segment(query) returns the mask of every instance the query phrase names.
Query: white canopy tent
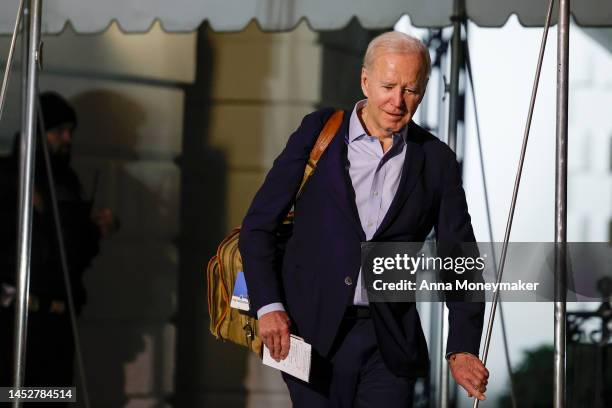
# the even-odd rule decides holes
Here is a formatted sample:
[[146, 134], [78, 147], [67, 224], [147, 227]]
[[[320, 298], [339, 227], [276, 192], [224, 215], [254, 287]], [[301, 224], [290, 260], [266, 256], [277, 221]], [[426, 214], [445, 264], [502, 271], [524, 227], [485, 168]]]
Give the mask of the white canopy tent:
[[[205, 20], [214, 31], [239, 31], [255, 19], [263, 31], [277, 31], [290, 30], [305, 18], [313, 30], [329, 30], [342, 28], [355, 16], [366, 29], [392, 27], [402, 15], [408, 14], [414, 26], [435, 28], [450, 26], [453, 13], [453, 0], [347, 0], [175, 0], [171, 2], [164, 0], [111, 0], [99, 1], [77, 0], [54, 0], [43, 3], [42, 18], [42, 32], [51, 34], [61, 32], [69, 22], [78, 33], [94, 33], [103, 31], [115, 20], [124, 32], [146, 32], [156, 20], [160, 21], [163, 28], [170, 32], [185, 32], [195, 30]], [[547, 0], [518, 0], [512, 1], [494, 0], [465, 0], [466, 17], [479, 26], [494, 27], [503, 26], [512, 14], [516, 14], [522, 25], [529, 26], [542, 26], [545, 19]], [[571, 13], [576, 23], [586, 27], [612, 27], [612, 3], [608, 0], [587, 0], [572, 2]], [[11, 34], [19, 1], [4, 0], [0, 6], [0, 34]], [[557, 13], [553, 11], [553, 23]]]
[[[71, 0], [54, 0], [50, 2], [42, 2], [42, 9], [39, 14], [33, 13], [29, 50], [30, 60], [27, 67], [29, 104], [25, 110], [28, 124], [24, 133], [31, 143], [35, 126], [35, 95], [37, 76], [35, 54], [40, 35], [36, 26], [44, 33], [55, 34], [61, 32], [68, 23], [79, 33], [95, 33], [104, 31], [114, 21], [124, 32], [147, 32], [155, 21], [159, 21], [162, 27], [168, 32], [188, 32], [196, 29], [205, 21], [213, 30], [223, 32], [240, 31], [255, 19], [263, 31], [283, 31], [292, 29], [305, 19], [313, 30], [329, 30], [343, 28], [355, 17], [366, 29], [378, 29], [392, 27], [402, 15], [409, 15], [413, 26], [437, 28], [455, 25], [455, 30], [461, 26], [452, 16], [457, 15], [455, 0], [382, 0], [375, 2], [368, 0], [259, 0], [248, 1], [234, 0], [177, 0], [170, 2], [163, 0], [109, 0], [103, 1]], [[485, 0], [465, 0], [464, 17], [480, 26], [491, 27], [502, 27], [513, 13], [524, 26], [542, 26], [545, 20], [548, 0], [517, 0], [512, 2]], [[30, 217], [26, 213], [31, 205], [28, 188], [22, 187], [20, 226], [20, 274], [17, 305], [17, 314], [25, 317], [27, 262], [25, 254], [29, 252]], [[577, 24], [586, 27], [612, 27], [612, 2], [608, 0], [591, 0], [571, 3], [571, 14]], [[0, 35], [13, 33], [19, 0], [0, 3]], [[564, 80], [560, 79], [561, 98], [558, 117], [561, 124], [558, 128], [567, 138], [567, 75]], [[558, 237], [564, 237], [565, 226], [560, 220], [566, 212], [564, 208], [558, 212], [557, 225], [560, 230]], [[16, 332], [18, 347], [23, 347], [24, 318]], [[458, 77], [451, 75], [451, 115], [456, 106], [452, 102], [452, 86], [457, 87]], [[33, 154], [30, 146], [24, 167], [31, 166]], [[565, 360], [556, 355], [557, 376]], [[561, 394], [556, 395], [555, 406], [563, 406], [564, 400]], [[567, 35], [567, 25], [559, 30], [560, 36]], [[558, 7], [553, 12], [553, 22], [557, 21]], [[18, 350], [17, 354], [22, 364], [22, 351]], [[31, 0], [34, 9], [39, 0]], [[560, 48], [567, 43], [560, 39]], [[564, 338], [564, 331], [555, 336]], [[565, 380], [556, 377], [559, 385]], [[555, 313], [556, 322], [562, 315]], [[18, 373], [16, 382], [23, 378]], [[560, 196], [565, 194], [563, 185]], [[565, 206], [557, 200], [558, 206]]]

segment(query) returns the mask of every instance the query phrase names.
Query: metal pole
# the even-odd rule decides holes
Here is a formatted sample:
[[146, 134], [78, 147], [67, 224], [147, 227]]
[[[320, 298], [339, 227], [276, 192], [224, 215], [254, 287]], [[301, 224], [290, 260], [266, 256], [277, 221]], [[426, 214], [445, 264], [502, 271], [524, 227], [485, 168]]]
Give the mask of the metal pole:
[[[30, 14], [31, 4], [30, 0], [25, 0], [23, 5], [22, 26], [21, 53], [21, 126], [19, 138], [20, 147], [19, 174], [19, 216], [20, 218], [26, 201], [23, 199], [25, 188], [24, 181], [30, 180], [26, 177], [27, 168], [32, 168], [30, 164], [33, 159], [27, 160], [28, 155], [27, 150], [30, 145], [35, 149], [35, 139], [30, 144], [26, 143], [26, 138], [28, 123], [27, 115], [28, 75], [29, 48], [30, 30]], [[21, 381], [22, 375], [17, 380], [17, 366], [16, 357], [22, 353], [19, 350], [18, 330], [15, 330], [14, 341], [13, 345], [14, 351], [14, 372], [13, 385], [16, 386]], [[18, 237], [19, 243], [22, 239], [23, 234], [19, 233]], [[27, 279], [28, 288], [25, 293], [29, 295], [29, 279]], [[26, 335], [24, 331], [23, 338], [23, 344], [25, 344]], [[22, 314], [16, 310], [16, 316]], [[19, 259], [20, 250], [18, 250], [17, 256]], [[17, 328], [17, 317], [14, 324]], [[35, 151], [30, 154], [35, 157]], [[27, 192], [33, 189], [28, 187]], [[27, 315], [27, 308], [25, 308], [25, 314]], [[27, 316], [23, 319], [27, 322]], [[24, 357], [19, 361], [25, 361]], [[16, 281], [19, 281], [19, 274]], [[34, 175], [30, 176], [33, 180]], [[21, 227], [21, 220], [19, 224]]]
[[556, 161], [555, 184], [555, 292], [554, 315], [554, 396], [553, 407], [558, 408], [566, 407], [566, 384], [565, 371], [566, 349], [566, 301], [565, 297], [566, 277], [567, 206], [568, 110], [568, 79], [569, 57], [569, 22], [570, 0], [560, 0], [559, 7], [557, 46], [557, 92], [556, 115]]
[[448, 135], [447, 143], [452, 150], [456, 152], [457, 142], [457, 133], [459, 98], [459, 85], [460, 71], [463, 64], [462, 59], [464, 52], [462, 38], [462, 25], [465, 18], [465, 9], [464, 0], [454, 0], [454, 11], [452, 19], [453, 23], [453, 34], [451, 42], [451, 60], [450, 73], [449, 96], [449, 112]]
[[26, 119], [27, 85], [27, 77], [28, 79], [27, 71], [29, 56], [28, 49], [30, 25], [30, 0], [25, 0], [24, 5], [22, 23], [21, 55], [21, 109], [21, 134], [24, 134], [27, 122]]
[[[491, 242], [491, 253], [493, 261], [493, 266], [494, 270], [498, 271], [497, 259], [495, 251], [494, 236], [492, 227], [491, 214], [485, 167], [484, 155], [483, 153], [479, 119], [475, 93], [475, 87], [469, 47], [469, 41], [465, 42], [465, 59], [466, 69], [471, 91], [476, 132], [482, 182], [484, 194], [485, 207], [489, 237]], [[511, 364], [507, 333], [502, 305], [502, 300], [500, 299], [499, 303], [500, 323], [502, 331], [502, 336], [506, 365], [509, 377], [511, 402], [512, 408], [517, 408], [517, 403], [515, 389], [514, 377]]]
[[[435, 347], [431, 350], [435, 350], [435, 358], [431, 360], [436, 369], [432, 371], [430, 378], [431, 385], [429, 396], [431, 402], [430, 406], [439, 406], [440, 397], [441, 375], [442, 368], [445, 362], [444, 353], [443, 330], [441, 327], [443, 319], [443, 310], [445, 306], [443, 302], [430, 303], [430, 336]], [[446, 85], [446, 75], [448, 64], [447, 52], [446, 47], [437, 54], [437, 68], [439, 71], [438, 96], [438, 125], [437, 127], [440, 138], [446, 130], [447, 112], [445, 109]], [[440, 40], [444, 41], [441, 33]]]
[[6, 99], [6, 95], [8, 87], [14, 55], [14, 51], [16, 43], [17, 34], [19, 27], [20, 22], [22, 19], [23, 14], [24, 0], [21, 0], [19, 4], [15, 23], [11, 39], [7, 61], [2, 83], [0, 90], [0, 120], [1, 120], [3, 113]]
[[449, 368], [448, 363], [445, 357], [448, 332], [448, 321], [449, 313], [444, 303], [440, 303], [441, 306], [440, 311], [440, 336], [439, 343], [441, 352], [439, 378], [439, 407], [444, 408], [448, 408], [449, 390]]
[[[549, 0], [542, 38], [529, 106], [528, 113], [519, 160], [513, 191], [509, 213], [507, 221], [497, 275], [497, 283], [500, 283], [503, 275], [507, 251], [519, 189], [526, 152], [535, 103], [536, 99], [548, 33], [554, 0]], [[483, 351], [482, 362], [486, 366], [496, 311], [498, 303], [499, 291], [496, 291], [492, 302], [487, 327]], [[479, 407], [479, 400], [474, 397], [473, 408]]]
[[[465, 7], [464, 0], [454, 0], [454, 10], [452, 18], [453, 24], [453, 33], [451, 43], [451, 58], [450, 73], [449, 96], [449, 117], [447, 139], [448, 146], [455, 152], [457, 151], [457, 138], [459, 99], [459, 86], [460, 72], [462, 64], [462, 57], [464, 52], [462, 38], [462, 25], [465, 18]], [[445, 358], [441, 358], [440, 363], [440, 398], [439, 403], [441, 408], [447, 408], [449, 401], [449, 383], [450, 373], [448, 363]], [[441, 324], [440, 331], [441, 335], [442, 353], [445, 353], [445, 349], [448, 332], [448, 309], [442, 303]]]
[[[41, 0], [32, 0], [32, 5], [30, 27], [27, 91], [27, 98], [26, 115], [27, 125], [22, 136], [22, 146], [21, 157], [23, 173], [20, 171], [19, 207], [17, 265], [17, 295], [15, 313], [15, 332], [14, 343], [15, 347], [14, 362], [14, 374], [13, 383], [14, 387], [22, 387], [25, 371], [26, 344], [27, 326], [27, 312], [29, 285], [32, 219], [35, 146], [36, 122], [36, 96], [38, 75], [37, 68], [37, 51], [40, 38], [41, 8]], [[13, 408], [18, 408], [22, 403], [16, 399], [13, 403]]]

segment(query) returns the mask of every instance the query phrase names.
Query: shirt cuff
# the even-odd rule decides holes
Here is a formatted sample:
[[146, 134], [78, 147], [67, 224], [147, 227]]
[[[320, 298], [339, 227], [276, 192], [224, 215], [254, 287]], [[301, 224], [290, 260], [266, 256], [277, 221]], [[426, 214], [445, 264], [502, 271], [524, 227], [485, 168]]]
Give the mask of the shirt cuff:
[[259, 319], [264, 315], [270, 312], [277, 311], [285, 311], [283, 304], [279, 302], [274, 302], [276, 303], [271, 303], [267, 305], [263, 306], [257, 310], [257, 318]]

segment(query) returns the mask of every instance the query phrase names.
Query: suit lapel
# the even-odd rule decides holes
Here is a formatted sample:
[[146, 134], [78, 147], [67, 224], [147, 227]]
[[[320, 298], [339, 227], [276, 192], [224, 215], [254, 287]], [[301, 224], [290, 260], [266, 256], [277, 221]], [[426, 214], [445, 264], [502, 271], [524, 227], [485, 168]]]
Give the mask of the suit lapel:
[[405, 158], [399, 184], [398, 189], [384, 218], [372, 238], [374, 240], [392, 223], [404, 203], [415, 186], [420, 176], [424, 161], [424, 154], [419, 144], [415, 142], [415, 133], [420, 131], [412, 121], [409, 124], [407, 141], [406, 146]]
[[320, 164], [326, 167], [325, 172], [329, 178], [329, 182], [325, 184], [329, 187], [330, 193], [334, 200], [345, 215], [359, 236], [361, 241], [365, 241], [365, 235], [360, 222], [355, 198], [355, 194], [347, 167], [348, 163], [347, 154], [346, 138], [348, 137], [348, 127], [350, 119], [350, 112], [345, 112], [344, 119], [338, 134], [334, 138], [328, 147], [327, 156], [327, 160], [321, 160]]

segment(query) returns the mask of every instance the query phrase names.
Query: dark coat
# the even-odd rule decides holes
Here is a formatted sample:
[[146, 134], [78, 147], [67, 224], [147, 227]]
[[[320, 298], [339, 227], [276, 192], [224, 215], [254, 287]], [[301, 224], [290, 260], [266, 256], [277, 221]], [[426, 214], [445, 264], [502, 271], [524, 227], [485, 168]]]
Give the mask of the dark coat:
[[[86, 294], [82, 281], [82, 275], [98, 252], [100, 235], [98, 226], [90, 220], [91, 203], [83, 198], [80, 183], [76, 174], [67, 162], [53, 161], [53, 166], [60, 214], [75, 305], [79, 311], [86, 300]], [[44, 206], [43, 211], [34, 210], [32, 220], [32, 240], [30, 268], [30, 292], [46, 299], [66, 300], [66, 295], [63, 275], [48, 186], [46, 170], [41, 149], [39, 143], [35, 163], [35, 190], [41, 195]], [[18, 172], [17, 149], [13, 149], [13, 155], [0, 160], [0, 247], [0, 282], [15, 285], [17, 236], [18, 194]]]
[[[243, 222], [239, 243], [252, 310], [273, 302], [283, 302], [300, 335], [322, 355], [329, 353], [347, 305], [351, 304], [360, 267], [360, 243], [365, 240], [355, 201], [355, 195], [347, 168], [347, 139], [350, 112], [346, 112], [339, 132], [320, 159], [318, 166], [295, 205], [295, 222], [292, 236], [288, 243], [280, 272], [275, 266], [276, 230], [291, 207], [300, 183], [309, 153], [326, 119], [333, 113], [333, 109], [322, 109], [306, 116], [274, 163], [263, 184], [254, 199]], [[475, 242], [468, 212], [458, 164], [450, 148], [413, 122], [409, 122], [406, 157], [397, 193], [372, 241], [422, 242], [434, 227], [438, 240], [445, 242]], [[397, 375], [411, 377], [425, 375], [429, 367], [428, 351], [415, 303], [374, 303], [370, 305], [382, 356], [389, 369]], [[447, 352], [465, 351], [478, 355], [484, 315], [484, 303], [447, 302], [450, 322]]]

